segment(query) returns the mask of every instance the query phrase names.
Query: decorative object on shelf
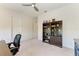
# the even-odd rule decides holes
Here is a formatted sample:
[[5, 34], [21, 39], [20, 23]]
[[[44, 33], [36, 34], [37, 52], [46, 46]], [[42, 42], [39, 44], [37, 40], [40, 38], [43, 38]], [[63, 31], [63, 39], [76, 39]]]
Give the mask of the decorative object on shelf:
[[54, 20], [56, 19], [52, 19], [52, 22], [56, 21]]
[[47, 19], [46, 22], [47, 23], [48, 23]]
[[57, 24], [57, 28], [59, 25], [60, 24]]
[[51, 20], [48, 21], [51, 22]]

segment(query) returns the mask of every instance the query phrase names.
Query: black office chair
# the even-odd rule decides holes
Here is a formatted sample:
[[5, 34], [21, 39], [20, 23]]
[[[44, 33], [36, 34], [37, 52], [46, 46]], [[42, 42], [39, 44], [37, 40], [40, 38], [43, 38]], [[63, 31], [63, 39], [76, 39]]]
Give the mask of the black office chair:
[[[19, 51], [20, 45], [21, 34], [17, 34], [15, 37], [13, 42], [9, 43], [8, 42], [8, 46], [12, 54], [13, 55], [14, 55]], [[15, 47], [11, 47], [11, 44], [15, 45], [13, 46]]]

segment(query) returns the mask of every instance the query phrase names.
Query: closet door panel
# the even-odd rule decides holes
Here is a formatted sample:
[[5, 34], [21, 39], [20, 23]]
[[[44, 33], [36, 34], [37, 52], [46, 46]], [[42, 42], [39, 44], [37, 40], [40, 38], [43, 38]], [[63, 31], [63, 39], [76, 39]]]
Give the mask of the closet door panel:
[[21, 25], [22, 21], [22, 20], [20, 16], [17, 15], [13, 16], [12, 23], [13, 23], [12, 26], [13, 26], [12, 29], [13, 34], [12, 32], [13, 36], [14, 37], [12, 37], [14, 41], [14, 38], [17, 33], [18, 34], [22, 34], [22, 25], [21, 27], [22, 23]]
[[7, 43], [11, 41], [11, 16], [10, 16], [7, 14], [3, 14], [1, 15], [0, 16], [0, 40], [5, 40]]

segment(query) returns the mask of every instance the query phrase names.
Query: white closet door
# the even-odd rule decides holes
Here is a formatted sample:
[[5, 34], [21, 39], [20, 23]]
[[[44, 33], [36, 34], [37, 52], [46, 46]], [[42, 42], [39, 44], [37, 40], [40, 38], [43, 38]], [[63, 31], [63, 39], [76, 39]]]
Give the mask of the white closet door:
[[22, 34], [22, 24], [21, 20], [22, 22], [21, 16], [17, 15], [14, 15], [13, 18], [12, 23], [13, 21], [13, 26], [12, 24], [13, 28], [12, 26], [13, 31], [12, 29], [13, 34], [12, 32], [13, 36], [12, 39], [13, 37], [13, 41], [16, 34]]
[[3, 13], [5, 14], [0, 14], [0, 40], [5, 40], [7, 43], [11, 41], [11, 16], [8, 16], [10, 15]]

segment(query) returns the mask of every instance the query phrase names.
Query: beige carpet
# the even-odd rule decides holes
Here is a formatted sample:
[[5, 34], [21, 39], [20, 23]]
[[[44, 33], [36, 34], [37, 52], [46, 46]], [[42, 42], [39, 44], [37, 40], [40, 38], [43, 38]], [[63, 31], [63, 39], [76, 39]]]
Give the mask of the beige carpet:
[[39, 40], [31, 39], [33, 40], [27, 40], [21, 43], [20, 51], [16, 54], [16, 56], [20, 55], [18, 56], [73, 56], [73, 50], [68, 48], [62, 48], [52, 45], [45, 43], [44, 43]]

